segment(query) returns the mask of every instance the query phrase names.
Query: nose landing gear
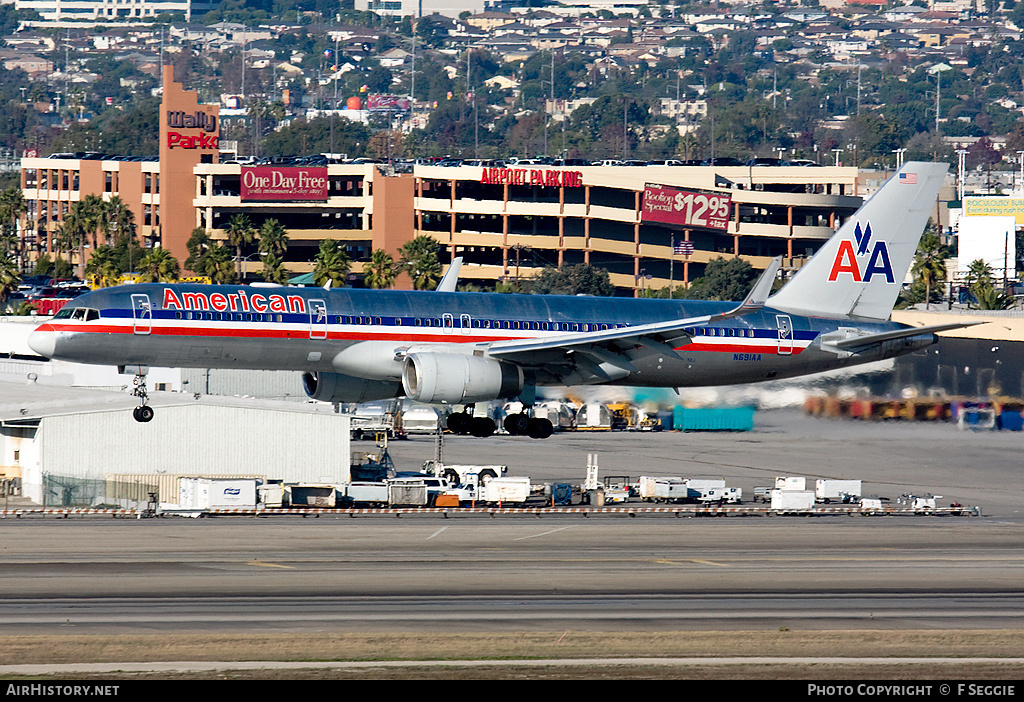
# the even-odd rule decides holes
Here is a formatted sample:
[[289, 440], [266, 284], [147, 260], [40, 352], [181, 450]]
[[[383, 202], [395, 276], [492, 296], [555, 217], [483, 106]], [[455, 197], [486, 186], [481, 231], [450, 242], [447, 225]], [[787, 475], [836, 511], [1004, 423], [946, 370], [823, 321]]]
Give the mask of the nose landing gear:
[[146, 381], [146, 373], [144, 369], [140, 368], [135, 373], [133, 379], [133, 388], [132, 395], [139, 398], [139, 406], [133, 410], [133, 418], [138, 422], [143, 423], [151, 421], [154, 416], [154, 410], [148, 404], [148, 393]]

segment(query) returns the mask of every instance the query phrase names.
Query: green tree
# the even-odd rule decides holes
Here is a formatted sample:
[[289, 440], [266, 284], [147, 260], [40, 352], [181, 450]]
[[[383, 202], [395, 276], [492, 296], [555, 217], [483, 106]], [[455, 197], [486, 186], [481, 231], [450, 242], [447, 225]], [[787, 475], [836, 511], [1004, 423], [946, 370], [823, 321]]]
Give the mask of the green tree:
[[431, 290], [435, 288], [442, 276], [442, 267], [437, 255], [441, 245], [434, 239], [426, 235], [419, 235], [402, 246], [399, 250], [400, 257], [398, 266], [400, 271], [408, 273], [416, 290]]
[[95, 248], [86, 266], [86, 273], [95, 277], [98, 287], [105, 287], [117, 285], [121, 274], [124, 272], [120, 262], [121, 255], [111, 245], [102, 245]]
[[14, 251], [17, 247], [17, 238], [18, 224], [26, 211], [27, 207], [22, 190], [18, 187], [11, 187], [0, 192], [0, 247], [7, 251]]
[[0, 251], [0, 302], [5, 301], [10, 293], [18, 288], [21, 278], [19, 265], [15, 251]]
[[981, 259], [976, 259], [969, 264], [968, 271], [966, 278], [971, 292], [977, 302], [978, 309], [985, 310], [1002, 310], [1012, 308], [1015, 304], [1015, 298], [1003, 290], [998, 290], [993, 280], [993, 273], [991, 267]]
[[198, 275], [209, 276], [209, 250], [215, 244], [204, 227], [196, 227], [192, 231], [186, 245], [189, 255], [186, 259], [184, 265], [185, 269]]
[[255, 232], [248, 217], [243, 214], [236, 214], [230, 219], [226, 232], [229, 245], [235, 248], [236, 277], [240, 280], [242, 279], [242, 268], [241, 263], [243, 246], [253, 243]]
[[564, 264], [557, 268], [549, 267], [544, 268], [538, 276], [528, 282], [528, 290], [533, 293], [540, 294], [578, 295], [613, 296], [616, 290], [610, 280], [610, 276], [607, 270], [586, 264], [569, 265]]
[[393, 257], [382, 249], [377, 249], [372, 252], [369, 264], [364, 267], [364, 283], [369, 287], [375, 289], [392, 288], [397, 276], [397, 269]]
[[912, 274], [924, 284], [926, 309], [931, 300], [931, 291], [947, 278], [946, 263], [948, 256], [948, 251], [942, 243], [940, 236], [933, 231], [926, 231], [921, 237], [912, 267]]
[[153, 248], [142, 259], [139, 267], [140, 271], [139, 282], [172, 282], [179, 277], [180, 267], [178, 260], [167, 250], [163, 248]]
[[341, 248], [336, 240], [330, 239], [324, 239], [320, 244], [313, 271], [315, 284], [321, 286], [330, 280], [333, 287], [340, 287], [344, 284], [351, 267], [351, 262], [345, 251]]
[[732, 301], [743, 300], [755, 281], [757, 273], [749, 263], [739, 258], [726, 259], [719, 257], [709, 261], [705, 268], [704, 275], [692, 281], [690, 288], [685, 291], [687, 298], [694, 299]]
[[258, 242], [258, 249], [261, 254], [272, 254], [280, 258], [284, 258], [289, 246], [289, 240], [286, 229], [283, 226], [277, 219], [272, 218], [264, 221], [257, 234]]

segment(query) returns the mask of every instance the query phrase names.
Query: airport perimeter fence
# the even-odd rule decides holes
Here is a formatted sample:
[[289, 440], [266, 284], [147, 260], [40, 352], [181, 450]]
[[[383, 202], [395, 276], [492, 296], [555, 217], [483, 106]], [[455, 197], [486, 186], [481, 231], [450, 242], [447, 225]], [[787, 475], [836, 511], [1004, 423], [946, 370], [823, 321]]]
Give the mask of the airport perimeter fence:
[[152, 493], [156, 493], [158, 489], [157, 481], [83, 478], [71, 476], [44, 474], [42, 478], [43, 507], [85, 508], [112, 507], [127, 509], [145, 509]]

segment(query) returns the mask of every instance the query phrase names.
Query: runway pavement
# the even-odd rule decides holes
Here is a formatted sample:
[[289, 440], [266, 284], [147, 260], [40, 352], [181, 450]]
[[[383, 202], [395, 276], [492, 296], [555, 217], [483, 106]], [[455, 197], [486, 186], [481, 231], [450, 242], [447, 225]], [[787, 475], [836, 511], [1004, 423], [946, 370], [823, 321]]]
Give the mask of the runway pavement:
[[[588, 453], [598, 453], [602, 474], [720, 476], [747, 491], [780, 475], [863, 479], [867, 491], [894, 497], [905, 491], [930, 492], [983, 508], [983, 517], [746, 517], [742, 518], [467, 516], [209, 518], [0, 520], [0, 616], [6, 634], [65, 634], [182, 631], [302, 631], [317, 627], [355, 631], [496, 631], [585, 629], [632, 631], [695, 629], [951, 629], [1024, 628], [1024, 543], [1021, 539], [1021, 434], [964, 433], [944, 424], [867, 424], [811, 419], [790, 411], [761, 416], [756, 432], [723, 434], [566, 434], [542, 441], [508, 437], [446, 439], [443, 450], [448, 462], [503, 463], [535, 480], [582, 480]], [[390, 445], [398, 468], [412, 469], [434, 455], [433, 439], [423, 437]]]

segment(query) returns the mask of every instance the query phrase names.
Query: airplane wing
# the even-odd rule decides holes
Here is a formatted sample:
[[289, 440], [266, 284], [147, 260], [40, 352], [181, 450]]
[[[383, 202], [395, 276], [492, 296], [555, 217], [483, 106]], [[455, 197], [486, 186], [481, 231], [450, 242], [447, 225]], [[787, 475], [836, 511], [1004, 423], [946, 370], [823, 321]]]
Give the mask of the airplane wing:
[[675, 348], [689, 340], [690, 336], [685, 330], [758, 311], [763, 307], [781, 263], [781, 257], [776, 257], [766, 268], [742, 303], [727, 312], [584, 333], [565, 334], [537, 339], [512, 340], [493, 342], [488, 346], [487, 355], [526, 365], [558, 365], [569, 360], [565, 354], [572, 354], [577, 361], [581, 356], [594, 364], [591, 370], [597, 379], [608, 380], [607, 370], [600, 369], [610, 367], [626, 374], [637, 371], [631, 362], [631, 358], [648, 353], [656, 353], [678, 358]]
[[828, 345], [845, 350], [863, 348], [883, 342], [924, 334], [935, 333], [987, 323], [983, 321], [970, 321], [972, 322], [955, 323], [918, 327], [913, 327], [887, 332], [847, 337], [836, 341], [827, 341], [823, 339], [823, 345]]

